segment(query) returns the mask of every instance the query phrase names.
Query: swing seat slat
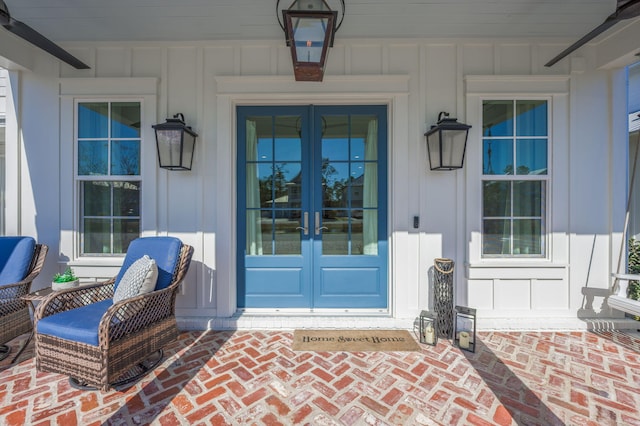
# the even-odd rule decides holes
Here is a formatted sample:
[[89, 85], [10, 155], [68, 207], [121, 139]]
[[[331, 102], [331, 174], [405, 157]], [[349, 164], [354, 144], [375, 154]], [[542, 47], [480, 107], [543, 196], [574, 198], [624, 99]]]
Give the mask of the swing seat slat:
[[614, 274], [611, 275], [615, 278], [613, 289], [613, 293], [608, 297], [607, 302], [610, 307], [617, 310], [636, 316], [640, 316], [640, 301], [631, 299], [627, 297], [627, 292], [629, 281], [640, 281], [640, 274]]

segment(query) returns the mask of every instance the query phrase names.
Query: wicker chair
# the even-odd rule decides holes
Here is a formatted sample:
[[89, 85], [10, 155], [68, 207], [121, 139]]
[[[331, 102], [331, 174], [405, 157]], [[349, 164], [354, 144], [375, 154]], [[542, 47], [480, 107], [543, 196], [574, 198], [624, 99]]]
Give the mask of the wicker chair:
[[30, 237], [0, 237], [0, 292], [0, 361], [9, 355], [10, 349], [5, 343], [19, 336], [32, 330], [32, 323], [29, 310], [29, 304], [20, 298], [29, 293], [32, 282], [38, 275], [43, 267], [48, 247], [42, 244], [36, 244], [34, 239]]
[[[35, 314], [36, 368], [42, 372], [50, 372], [68, 375], [73, 386], [77, 388], [107, 390], [111, 387], [117, 387], [135, 380], [157, 365], [162, 360], [162, 348], [177, 338], [178, 332], [175, 314], [175, 301], [178, 288], [188, 269], [194, 249], [173, 237], [144, 237], [132, 241], [118, 275], [105, 282], [54, 292], [38, 305]], [[146, 254], [157, 262], [158, 276], [155, 290], [148, 293], [113, 302], [114, 293], [127, 269]], [[149, 367], [148, 362], [153, 357], [157, 358], [154, 364]]]

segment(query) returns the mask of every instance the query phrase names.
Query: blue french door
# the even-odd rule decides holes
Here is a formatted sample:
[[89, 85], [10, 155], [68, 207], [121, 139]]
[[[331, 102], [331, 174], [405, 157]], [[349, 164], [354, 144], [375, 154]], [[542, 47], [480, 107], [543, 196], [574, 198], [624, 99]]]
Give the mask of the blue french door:
[[247, 107], [237, 108], [238, 173], [237, 238], [238, 308], [386, 308], [388, 304], [387, 183], [387, 106], [283, 106]]

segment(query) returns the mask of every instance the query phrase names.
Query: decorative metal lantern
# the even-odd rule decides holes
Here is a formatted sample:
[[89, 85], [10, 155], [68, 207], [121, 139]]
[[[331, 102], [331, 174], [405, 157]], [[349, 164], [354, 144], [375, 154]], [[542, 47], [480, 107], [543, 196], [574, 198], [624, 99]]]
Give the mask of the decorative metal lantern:
[[157, 124], [152, 126], [155, 130], [159, 167], [171, 170], [191, 170], [196, 139], [198, 135], [190, 127], [185, 125], [183, 113], [178, 113], [172, 118], [167, 118], [165, 123]]
[[[336, 24], [338, 13], [332, 10], [324, 0], [295, 0], [288, 9], [282, 10], [283, 20], [280, 24], [285, 33], [287, 46], [291, 47], [291, 52], [295, 77], [295, 81], [322, 81], [329, 47], [332, 47], [335, 33], [340, 26], [344, 17], [345, 5], [344, 0], [340, 0], [342, 7], [342, 16], [340, 23]], [[278, 12], [280, 0], [277, 0], [276, 9]]]
[[454, 342], [456, 346], [463, 350], [475, 352], [476, 346], [476, 309], [462, 306], [455, 306], [455, 327]]
[[468, 132], [472, 126], [457, 122], [457, 118], [448, 118], [450, 113], [444, 112], [440, 112], [438, 118], [438, 122], [425, 134], [426, 138], [429, 162], [431, 170], [452, 170], [462, 168], [465, 154]]
[[419, 339], [420, 343], [436, 346], [438, 338], [437, 327], [437, 314], [424, 310], [420, 314], [419, 319], [420, 323], [419, 330]]

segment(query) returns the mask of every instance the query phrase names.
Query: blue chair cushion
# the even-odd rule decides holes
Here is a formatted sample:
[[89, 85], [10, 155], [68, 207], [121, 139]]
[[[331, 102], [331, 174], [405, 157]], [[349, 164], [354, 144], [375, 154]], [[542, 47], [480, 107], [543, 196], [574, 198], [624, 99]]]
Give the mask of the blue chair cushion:
[[62, 312], [40, 319], [37, 323], [37, 333], [52, 336], [63, 339], [98, 346], [98, 329], [100, 321], [105, 312], [113, 303], [111, 299], [101, 301], [78, 308]]
[[36, 243], [32, 237], [10, 236], [0, 237], [0, 285], [12, 284], [20, 281], [26, 277], [33, 257]]
[[141, 237], [132, 241], [129, 246], [122, 266], [116, 278], [115, 285], [115, 290], [128, 268], [136, 261], [144, 256], [145, 254], [155, 261], [158, 269], [158, 278], [156, 283], [155, 290], [159, 290], [168, 287], [171, 283], [175, 269], [179, 261], [182, 244], [180, 239], [173, 237]]

